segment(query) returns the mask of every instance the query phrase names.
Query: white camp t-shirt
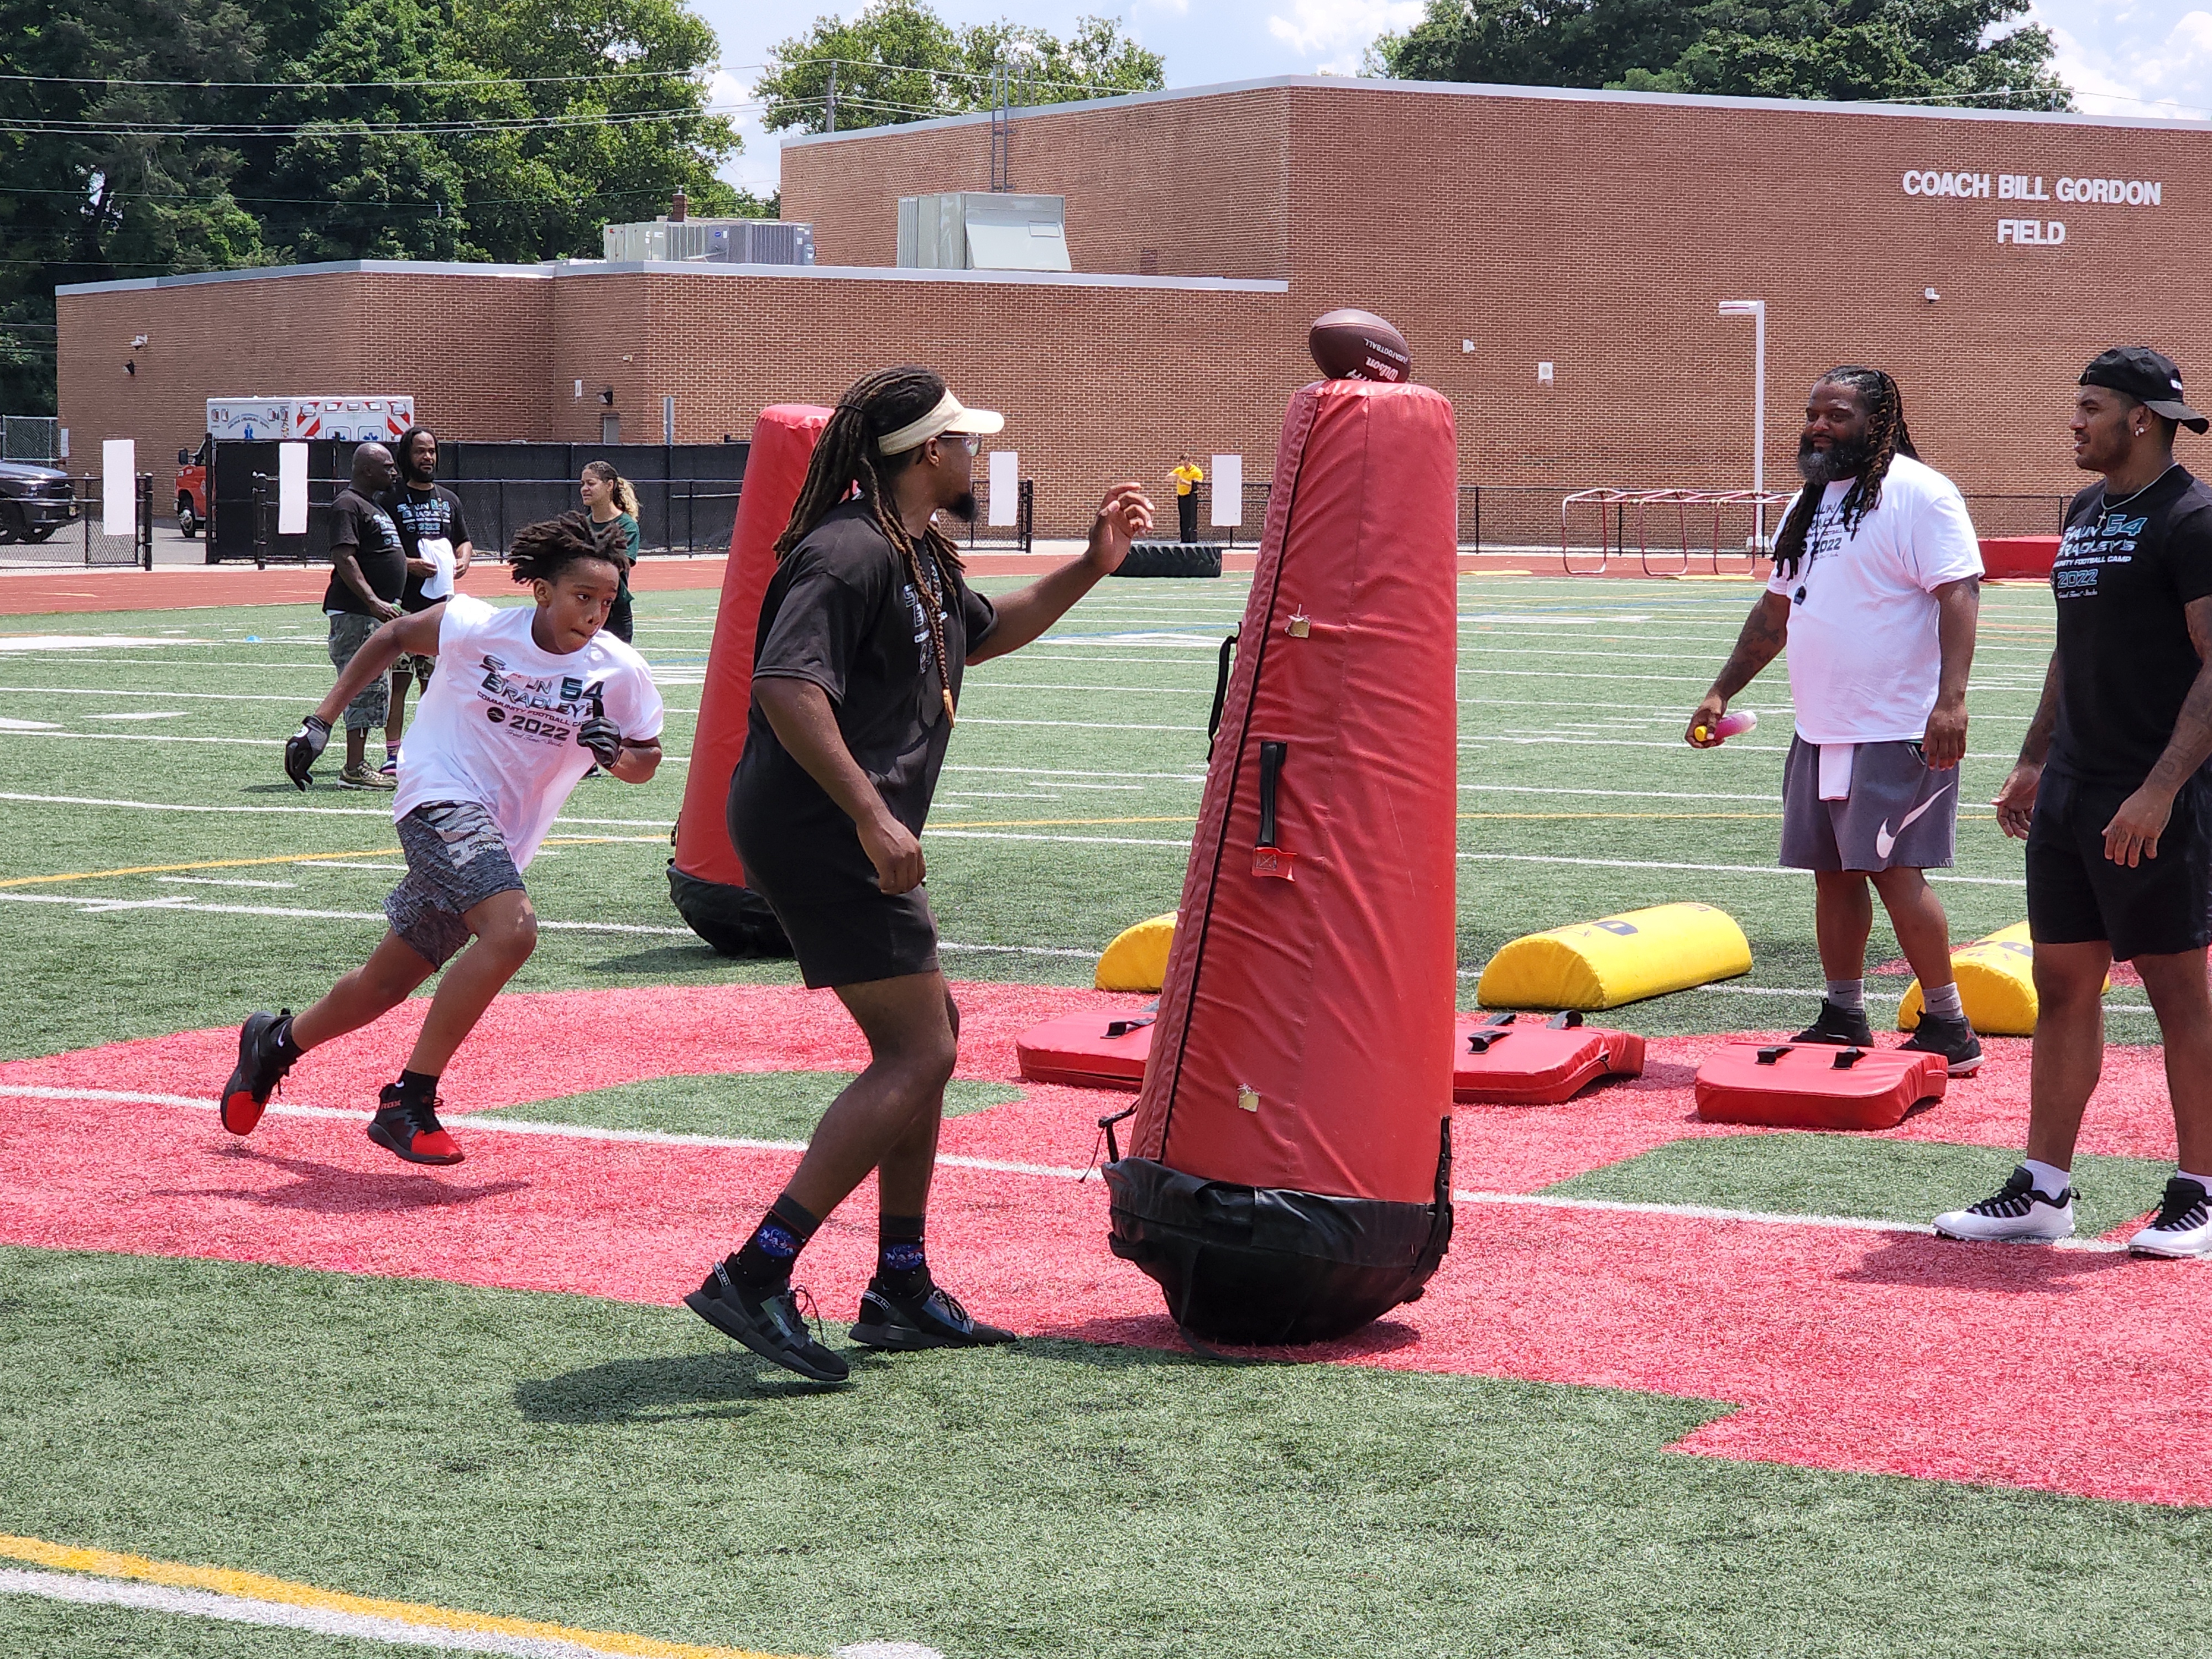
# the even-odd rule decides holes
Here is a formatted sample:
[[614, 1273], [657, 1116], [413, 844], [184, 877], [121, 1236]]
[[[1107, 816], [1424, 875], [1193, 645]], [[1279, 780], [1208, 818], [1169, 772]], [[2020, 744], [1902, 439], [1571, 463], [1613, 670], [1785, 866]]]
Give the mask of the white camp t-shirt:
[[468, 801], [484, 806], [498, 826], [518, 870], [528, 865], [568, 795], [595, 759], [576, 739], [577, 728], [592, 713], [588, 690], [597, 684], [605, 713], [629, 739], [655, 739], [663, 729], [663, 704], [645, 661], [631, 647], [603, 630], [580, 650], [566, 655], [544, 653], [532, 640], [534, 605], [495, 608], [477, 599], [460, 595], [447, 602], [440, 626], [438, 665], [407, 735], [393, 810], [396, 821], [426, 804]]
[[1961, 495], [1949, 479], [1915, 459], [1899, 454], [1884, 477], [1878, 504], [1846, 535], [1840, 508], [1850, 481], [1829, 483], [1808, 530], [1796, 574], [1785, 580], [1778, 567], [1767, 590], [1791, 599], [1787, 631], [1788, 665], [1798, 735], [1814, 744], [1919, 741], [1935, 706], [1940, 682], [1939, 608], [1934, 589], [1983, 573], [1977, 538]]

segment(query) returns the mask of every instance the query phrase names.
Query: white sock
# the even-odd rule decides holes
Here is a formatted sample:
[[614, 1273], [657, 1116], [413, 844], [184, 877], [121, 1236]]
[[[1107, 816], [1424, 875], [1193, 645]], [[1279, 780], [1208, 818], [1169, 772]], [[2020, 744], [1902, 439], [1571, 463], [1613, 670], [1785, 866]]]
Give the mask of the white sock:
[[1825, 1000], [1846, 1012], [1863, 1012], [1864, 1005], [1863, 979], [1841, 980], [1826, 980]]
[[2053, 1199], [2063, 1202], [2070, 1188], [2070, 1172], [2033, 1158], [2023, 1158], [2021, 1164], [2030, 1172], [2036, 1190]]
[[1923, 1003], [1927, 1012], [1941, 1018], [1955, 1020], [1964, 1018], [1962, 1004], [1956, 981], [1938, 988], [1923, 988]]

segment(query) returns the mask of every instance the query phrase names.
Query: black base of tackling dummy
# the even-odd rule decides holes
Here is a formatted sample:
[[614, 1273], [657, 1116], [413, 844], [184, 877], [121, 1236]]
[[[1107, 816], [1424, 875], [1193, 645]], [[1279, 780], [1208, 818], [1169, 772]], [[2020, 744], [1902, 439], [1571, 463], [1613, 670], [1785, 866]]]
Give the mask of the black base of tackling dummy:
[[1110, 1200], [1110, 1249], [1160, 1283], [1171, 1316], [1188, 1334], [1212, 1341], [1260, 1346], [1320, 1342], [1348, 1334], [1401, 1304], [1418, 1299], [1446, 1251], [1451, 1232], [1449, 1125], [1445, 1122], [1433, 1203], [1421, 1204], [1344, 1198], [1208, 1181], [1144, 1158], [1118, 1159], [1103, 1169]]
[[700, 938], [719, 954], [732, 957], [787, 957], [794, 954], [780, 923], [766, 900], [749, 888], [702, 880], [678, 870], [672, 860], [667, 870], [672, 901], [685, 921]]

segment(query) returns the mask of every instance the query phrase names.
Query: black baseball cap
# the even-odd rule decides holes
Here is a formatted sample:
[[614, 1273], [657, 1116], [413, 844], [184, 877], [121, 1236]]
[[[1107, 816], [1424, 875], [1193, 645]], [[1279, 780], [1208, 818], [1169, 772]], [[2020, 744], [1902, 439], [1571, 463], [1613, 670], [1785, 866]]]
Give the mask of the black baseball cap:
[[2183, 401], [2183, 384], [2180, 368], [2172, 359], [2146, 346], [2112, 348], [2100, 354], [2081, 374], [2078, 385], [2108, 387], [2133, 397], [2156, 414], [2177, 422], [2197, 434], [2205, 433], [2212, 422]]

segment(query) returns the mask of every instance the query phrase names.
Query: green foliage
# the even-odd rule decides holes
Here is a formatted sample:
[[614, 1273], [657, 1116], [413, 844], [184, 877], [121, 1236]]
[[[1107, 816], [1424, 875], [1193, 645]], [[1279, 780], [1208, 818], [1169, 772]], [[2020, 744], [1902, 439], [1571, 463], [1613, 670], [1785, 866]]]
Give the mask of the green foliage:
[[12, 41], [8, 68], [41, 79], [0, 85], [0, 408], [33, 412], [53, 408], [52, 289], [58, 283], [302, 260], [371, 257], [524, 261], [598, 252], [600, 223], [659, 213], [679, 186], [699, 213], [759, 213], [768, 206], [714, 177], [740, 143], [728, 119], [706, 113], [714, 32], [679, 0], [0, 0], [0, 37]]
[[875, 0], [850, 21], [818, 16], [810, 32], [782, 41], [770, 52], [770, 70], [756, 84], [756, 94], [769, 104], [763, 124], [771, 131], [827, 131], [833, 71], [836, 88], [835, 128], [848, 131], [961, 113], [992, 106], [994, 72], [1004, 69], [1014, 78], [1012, 97], [1018, 103], [1064, 102], [1163, 87], [1164, 60], [1123, 33], [1120, 19], [1084, 15], [1064, 40], [1040, 27], [1004, 21], [956, 27], [944, 21], [925, 0]]
[[1996, 32], [2029, 10], [2028, 0], [1790, 0], [1771, 6], [1723, 0], [1683, 6], [1663, 0], [1430, 0], [1424, 20], [1403, 33], [1382, 36], [1371, 53], [1372, 66], [1392, 77], [1846, 100], [1897, 99], [2007, 109], [2070, 109], [2071, 94], [2052, 70], [2052, 38], [2040, 25]]

